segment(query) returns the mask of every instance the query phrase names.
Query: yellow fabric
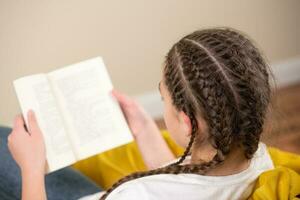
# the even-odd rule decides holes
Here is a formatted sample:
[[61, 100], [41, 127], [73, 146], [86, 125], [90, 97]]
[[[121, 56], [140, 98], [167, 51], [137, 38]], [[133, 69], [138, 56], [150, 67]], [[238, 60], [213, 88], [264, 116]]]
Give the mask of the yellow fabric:
[[275, 169], [267, 171], [261, 174], [258, 179], [252, 195], [250, 199], [257, 200], [263, 200], [267, 199], [274, 200], [287, 200], [291, 199], [296, 200], [296, 195], [300, 195], [300, 156], [298, 155], [286, 152], [273, 148], [268, 148], [269, 152], [274, 164]]
[[[262, 173], [258, 179], [255, 188], [250, 198], [254, 200], [266, 200], [264, 199], [281, 200], [296, 199], [295, 196], [300, 193], [300, 156], [295, 154], [284, 152], [274, 148], [268, 148], [271, 157], [274, 163], [275, 169]], [[79, 170], [100, 185], [104, 189], [106, 189], [119, 179], [133, 172], [144, 170], [146, 170], [146, 167], [138, 150], [136, 143], [133, 142], [106, 152], [76, 163], [72, 166]], [[183, 153], [183, 149], [174, 143], [167, 131], [163, 130], [162, 133], [168, 145], [175, 155], [178, 156]]]

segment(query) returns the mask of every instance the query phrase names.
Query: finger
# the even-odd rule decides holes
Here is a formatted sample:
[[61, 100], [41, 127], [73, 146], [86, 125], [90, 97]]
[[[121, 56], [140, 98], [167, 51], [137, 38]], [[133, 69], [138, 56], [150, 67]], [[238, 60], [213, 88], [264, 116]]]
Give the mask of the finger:
[[125, 105], [129, 105], [131, 104], [131, 100], [130, 97], [126, 96], [128, 95], [123, 94], [120, 92], [114, 89], [111, 91], [111, 92], [114, 97], [116, 97], [116, 98], [120, 104], [124, 105], [127, 106]]
[[20, 114], [16, 116], [14, 120], [14, 128], [12, 129], [19, 130], [25, 130], [24, 127], [24, 123], [25, 125], [24, 120], [21, 114]]
[[28, 116], [28, 121], [29, 127], [28, 127], [30, 135], [31, 134], [35, 134], [40, 132], [40, 129], [38, 123], [36, 119], [35, 112], [34, 114], [33, 110], [30, 109], [27, 114]]

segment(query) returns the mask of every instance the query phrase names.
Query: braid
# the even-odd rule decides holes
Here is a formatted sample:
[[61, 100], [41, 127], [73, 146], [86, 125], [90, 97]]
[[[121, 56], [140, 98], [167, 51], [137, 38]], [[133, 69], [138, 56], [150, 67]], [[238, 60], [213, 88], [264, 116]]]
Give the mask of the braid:
[[[267, 66], [259, 51], [252, 43], [249, 39], [234, 30], [226, 28], [217, 28], [197, 31], [183, 38], [173, 46], [167, 55], [165, 67], [163, 72], [164, 76], [164, 82], [170, 94], [174, 107], [179, 111], [183, 111], [190, 119], [192, 128], [190, 140], [183, 154], [178, 161], [164, 167], [144, 172], [136, 172], [121, 179], [112, 186], [101, 198], [103, 200], [116, 188], [125, 182], [150, 175], [191, 173], [203, 175], [212, 169], [222, 164], [231, 150], [233, 144], [237, 144], [243, 148], [245, 157], [250, 159], [257, 149], [261, 133], [263, 129], [264, 120], [270, 97], [270, 92], [269, 75], [267, 70]], [[199, 129], [197, 118], [199, 115], [206, 121], [208, 129], [209, 141], [216, 151], [214, 157], [208, 162], [200, 162], [197, 164], [182, 164], [187, 156], [192, 154], [191, 149], [201, 143], [199, 135], [199, 131], [204, 131]]]
[[[227, 65], [235, 68], [234, 72], [231, 69], [231, 73], [235, 78], [235, 82], [234, 84], [237, 91], [239, 91], [240, 101], [239, 105], [240, 129], [241, 130], [237, 138], [243, 146], [246, 158], [250, 159], [257, 149], [261, 134], [263, 130], [263, 125], [267, 107], [270, 100], [270, 91], [269, 76], [267, 70], [268, 68], [258, 49], [253, 45], [250, 40], [241, 35], [234, 37], [228, 37], [228, 41], [232, 42], [232, 55], [227, 55]], [[239, 35], [235, 32], [230, 30], [225, 34], [230, 35]]]
[[[220, 83], [210, 81], [211, 77], [217, 80], [223, 80], [227, 82], [229, 90], [232, 90], [229, 79], [224, 72], [219, 62], [213, 57], [212, 53], [205, 48], [205, 46], [196, 41], [189, 39], [184, 39], [181, 44], [181, 55], [187, 55], [192, 56], [189, 58], [181, 58], [185, 62], [183, 66], [187, 69], [186, 72], [186, 76], [189, 80], [190, 84], [193, 89], [192, 93], [199, 95], [197, 107], [206, 107], [204, 114], [202, 113], [209, 125], [209, 131], [212, 143], [217, 152], [216, 156], [214, 161], [220, 161], [218, 162], [212, 162], [214, 165], [209, 165], [211, 169], [224, 160], [229, 151], [232, 140], [230, 125], [230, 120], [226, 118], [224, 111], [225, 107], [229, 107], [228, 110], [233, 110], [226, 98], [222, 97], [222, 88], [218, 86]], [[199, 68], [204, 62], [207, 62], [211, 71], [203, 71]], [[207, 56], [200, 59], [192, 59], [192, 57], [199, 58], [201, 54], [206, 54]], [[237, 101], [236, 95], [233, 90], [232, 97]], [[184, 52], [187, 51], [193, 51], [195, 47], [195, 52]], [[202, 82], [196, 80], [198, 80], [205, 80]]]
[[[205, 174], [212, 166], [216, 166], [219, 163], [223, 161], [222, 159], [221, 152], [218, 152], [211, 161], [204, 163], [200, 165], [194, 164], [181, 165], [177, 164], [171, 164], [165, 167], [160, 168], [144, 172], [136, 172], [122, 178], [114, 184], [106, 192], [100, 199], [100, 200], [104, 200], [110, 193], [120, 185], [131, 180], [137, 179], [140, 178], [147, 176], [161, 174], [177, 174], [186, 173]], [[195, 135], [197, 131], [197, 124], [196, 120], [193, 116], [189, 116], [191, 117], [192, 129], [192, 135]], [[189, 146], [192, 145], [190, 141]]]
[[[178, 161], [176, 164], [171, 164], [165, 167], [160, 168], [144, 172], [139, 172], [133, 173], [130, 175], [126, 176], [118, 181], [109, 188], [106, 192], [100, 199], [100, 200], [104, 200], [112, 191], [120, 185], [128, 181], [132, 180], [146, 176], [158, 174], [172, 174], [187, 173], [189, 170], [189, 166], [185, 165], [181, 166]], [[192, 115], [191, 117], [192, 127], [192, 133], [191, 140], [189, 141], [192, 141], [196, 134], [197, 130], [197, 124], [195, 119]], [[204, 171], [207, 167], [207, 166], [200, 169], [199, 169], [194, 166], [193, 169], [194, 170], [198, 169], [199, 170]], [[192, 145], [192, 143], [193, 142], [189, 142], [187, 149], [190, 149]], [[188, 154], [188, 151], [185, 151], [184, 155], [180, 160]]]

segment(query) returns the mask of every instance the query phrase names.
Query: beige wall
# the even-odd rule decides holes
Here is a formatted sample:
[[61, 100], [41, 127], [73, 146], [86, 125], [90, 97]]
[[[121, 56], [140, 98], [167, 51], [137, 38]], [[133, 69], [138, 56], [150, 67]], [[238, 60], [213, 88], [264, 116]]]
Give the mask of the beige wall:
[[130, 0], [126, 1], [102, 0], [77, 0], [46, 1], [38, 0], [0, 0], [0, 90], [1, 94], [0, 113], [0, 124], [10, 124], [14, 116], [19, 110], [11, 82], [16, 78], [34, 73], [47, 72], [62, 66], [100, 55], [103, 57], [113, 80], [115, 87], [132, 95], [136, 95], [148, 91], [156, 90], [159, 81], [163, 59], [170, 46], [187, 33], [199, 28], [211, 26], [231, 26], [244, 31], [257, 41], [271, 62], [276, 62], [300, 55], [300, 0], [184, 0]]

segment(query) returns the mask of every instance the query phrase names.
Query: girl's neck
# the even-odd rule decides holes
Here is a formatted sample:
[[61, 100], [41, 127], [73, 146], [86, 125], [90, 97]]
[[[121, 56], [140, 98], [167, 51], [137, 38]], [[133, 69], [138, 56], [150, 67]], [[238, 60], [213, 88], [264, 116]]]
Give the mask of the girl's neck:
[[[208, 171], [205, 175], [212, 176], [224, 176], [229, 175], [236, 174], [243, 171], [249, 167], [250, 163], [251, 160], [245, 158], [243, 151], [238, 147], [234, 147], [231, 151], [225, 158], [225, 160], [220, 164], [214, 168]], [[193, 148], [190, 164], [198, 164], [202, 162], [209, 161], [212, 159], [216, 152], [212, 147], [207, 147], [205, 148], [196, 148], [198, 149]]]

